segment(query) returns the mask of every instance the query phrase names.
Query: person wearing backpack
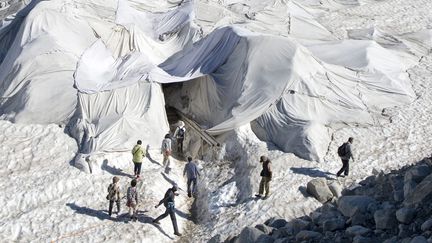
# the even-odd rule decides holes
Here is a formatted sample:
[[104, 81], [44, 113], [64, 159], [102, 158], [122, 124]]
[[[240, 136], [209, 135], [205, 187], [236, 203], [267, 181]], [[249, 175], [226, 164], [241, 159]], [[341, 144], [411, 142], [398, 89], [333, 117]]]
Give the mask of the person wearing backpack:
[[174, 133], [174, 137], [176, 138], [177, 147], [177, 151], [180, 153], [183, 153], [183, 143], [185, 138], [185, 134], [186, 130], [185, 125], [183, 121], [179, 121], [178, 124], [179, 124], [176, 129]]
[[183, 176], [187, 175], [187, 189], [188, 197], [192, 197], [192, 195], [195, 195], [196, 190], [197, 178], [198, 176], [199, 178], [200, 174], [197, 168], [197, 165], [192, 161], [192, 157], [188, 157], [188, 163], [185, 165], [183, 173]]
[[349, 161], [351, 157], [354, 163], [354, 157], [353, 157], [351, 145], [352, 145], [354, 139], [353, 137], [349, 137], [348, 141], [344, 143], [340, 146], [339, 147], [337, 153], [338, 151], [338, 156], [341, 158], [342, 162], [342, 168], [338, 171], [336, 175], [337, 177], [341, 176], [342, 173], [344, 173], [344, 176], [348, 176], [349, 174]]
[[176, 196], [180, 195], [176, 192], [178, 189], [177, 185], [173, 185], [173, 187], [168, 189], [165, 194], [164, 198], [160, 201], [158, 205], [154, 207], [157, 208], [162, 204], [164, 204], [166, 211], [161, 215], [154, 220], [153, 221], [154, 224], [160, 224], [159, 221], [164, 218], [170, 215], [171, 220], [173, 225], [174, 233], [175, 235], [179, 236], [183, 235], [179, 233], [177, 223], [175, 212], [175, 205], [174, 200], [175, 196]]
[[138, 139], [137, 143], [132, 150], [133, 160], [132, 160], [134, 164], [134, 176], [138, 178], [140, 177], [142, 161], [143, 161], [143, 156], [144, 158], [145, 154], [144, 150], [141, 145], [142, 145], [142, 141]]
[[109, 200], [109, 215], [111, 218], [112, 212], [113, 206], [115, 201], [117, 206], [117, 210], [116, 214], [118, 215], [120, 211], [120, 198], [121, 200], [120, 193], [120, 189], [117, 183], [118, 183], [119, 179], [118, 177], [114, 176], [113, 179], [113, 183], [111, 183], [108, 187], [108, 191], [107, 200]]
[[170, 156], [172, 151], [171, 146], [171, 141], [170, 134], [166, 134], [162, 142], [161, 148], [161, 152], [163, 155], [163, 166], [165, 167], [169, 167], [170, 163]]
[[262, 177], [259, 187], [259, 193], [255, 195], [257, 196], [255, 197], [261, 198], [265, 190], [265, 195], [264, 199], [268, 197], [270, 193], [270, 182], [272, 178], [271, 161], [265, 156], [261, 156], [260, 159], [260, 163], [262, 163], [262, 170], [260, 174], [261, 178]]
[[126, 205], [129, 209], [129, 215], [132, 221], [133, 220], [137, 220], [137, 215], [138, 195], [138, 191], [136, 187], [137, 183], [137, 181], [138, 180], [134, 179], [131, 181], [131, 185], [127, 190], [127, 203]]

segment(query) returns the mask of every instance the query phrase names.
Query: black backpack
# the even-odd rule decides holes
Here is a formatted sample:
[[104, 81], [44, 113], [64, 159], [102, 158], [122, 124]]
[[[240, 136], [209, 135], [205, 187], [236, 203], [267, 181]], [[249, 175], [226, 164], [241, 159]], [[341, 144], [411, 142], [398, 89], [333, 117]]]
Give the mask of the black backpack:
[[184, 138], [185, 132], [186, 131], [182, 128], [179, 128], [179, 130], [177, 134], [177, 137], [182, 138]]
[[343, 157], [343, 156], [347, 155], [347, 151], [346, 146], [347, 148], [347, 143], [343, 143], [342, 145], [338, 147], [337, 154], [338, 152], [339, 157]]

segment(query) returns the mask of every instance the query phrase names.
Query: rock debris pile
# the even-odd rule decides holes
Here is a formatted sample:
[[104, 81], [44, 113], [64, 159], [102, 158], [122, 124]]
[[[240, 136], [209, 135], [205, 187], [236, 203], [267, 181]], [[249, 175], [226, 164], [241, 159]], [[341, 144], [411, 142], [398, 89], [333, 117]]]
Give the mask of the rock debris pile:
[[343, 189], [338, 182], [320, 178], [311, 180], [307, 186], [307, 191], [324, 205], [308, 215], [288, 221], [284, 219], [273, 218], [269, 219], [263, 224], [244, 228], [238, 236], [228, 238], [224, 241], [237, 243], [250, 242], [270, 243], [301, 242], [350, 242], [359, 243], [380, 242], [391, 243], [395, 242], [412, 243], [432, 242], [432, 158], [426, 158], [416, 164], [406, 166], [398, 170], [393, 170], [387, 174], [381, 172], [368, 177], [359, 183]]

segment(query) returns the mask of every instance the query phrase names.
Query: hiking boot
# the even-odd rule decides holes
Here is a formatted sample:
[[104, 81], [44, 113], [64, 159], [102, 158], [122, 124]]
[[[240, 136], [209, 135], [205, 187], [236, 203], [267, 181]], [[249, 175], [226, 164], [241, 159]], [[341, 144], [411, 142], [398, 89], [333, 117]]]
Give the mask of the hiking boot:
[[178, 232], [174, 232], [174, 235], [178, 236], [182, 236], [182, 234]]
[[189, 198], [192, 197], [191, 193], [188, 193], [188, 196]]
[[261, 198], [263, 196], [260, 194], [256, 194], [254, 195], [258, 198]]
[[152, 221], [153, 224], [157, 224], [160, 225], [160, 222], [155, 220]]

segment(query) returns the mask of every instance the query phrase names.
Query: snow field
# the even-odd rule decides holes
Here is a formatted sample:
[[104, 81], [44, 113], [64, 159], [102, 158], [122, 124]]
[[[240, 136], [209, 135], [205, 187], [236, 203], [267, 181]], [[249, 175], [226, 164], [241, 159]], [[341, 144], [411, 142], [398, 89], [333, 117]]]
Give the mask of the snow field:
[[133, 172], [133, 165], [129, 153], [110, 154], [106, 156], [100, 155], [93, 155], [90, 160], [101, 168], [92, 174], [84, 173], [71, 165], [77, 150], [76, 141], [63, 133], [63, 129], [54, 124], [49, 126], [14, 124], [0, 120], [0, 153], [2, 194], [0, 201], [3, 205], [0, 215], [0, 234], [5, 241], [31, 242], [51, 241], [72, 242], [128, 242], [152, 239], [158, 242], [170, 242], [175, 238], [169, 217], [162, 220], [160, 226], [151, 225], [151, 220], [164, 212], [165, 207], [154, 208], [174, 181], [179, 184], [181, 195], [175, 199], [178, 210], [177, 219], [181, 232], [190, 216], [189, 209], [191, 201], [187, 198], [185, 181], [182, 176], [184, 162], [173, 160], [172, 169], [167, 176], [161, 166], [162, 156], [155, 151], [149, 150], [153, 160], [145, 159], [142, 166], [142, 180], [138, 184], [140, 197], [138, 222], [124, 222], [128, 219], [127, 214], [126, 200], [122, 199], [120, 216], [117, 220], [115, 214], [112, 221], [108, 217], [108, 202], [105, 198], [108, 186], [114, 175], [120, 177], [121, 192], [124, 197], [131, 180], [130, 176]]

